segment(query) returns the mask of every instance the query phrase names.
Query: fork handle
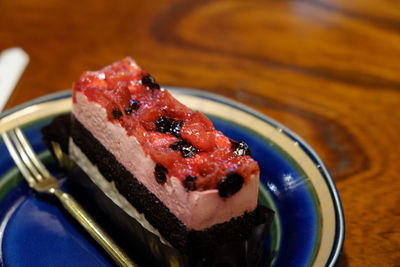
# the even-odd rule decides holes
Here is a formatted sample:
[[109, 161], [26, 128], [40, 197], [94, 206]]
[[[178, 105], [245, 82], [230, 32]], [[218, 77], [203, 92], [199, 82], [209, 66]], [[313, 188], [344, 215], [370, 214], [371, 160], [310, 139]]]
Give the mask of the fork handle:
[[105, 250], [115, 261], [119, 266], [136, 266], [125, 253], [109, 236], [93, 219], [74, 198], [70, 195], [57, 188], [52, 188], [52, 193], [59, 199], [62, 204], [66, 209], [86, 230]]

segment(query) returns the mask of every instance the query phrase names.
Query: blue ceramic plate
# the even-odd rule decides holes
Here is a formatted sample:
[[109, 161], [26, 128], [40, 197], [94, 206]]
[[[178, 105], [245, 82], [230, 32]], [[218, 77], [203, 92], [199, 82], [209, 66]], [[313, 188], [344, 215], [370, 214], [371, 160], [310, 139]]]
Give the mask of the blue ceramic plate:
[[[249, 146], [255, 159], [259, 162], [261, 173], [261, 184], [259, 190], [259, 202], [272, 208], [276, 213], [269, 236], [266, 240], [265, 250], [270, 251], [271, 258], [268, 265], [279, 266], [333, 266], [338, 259], [344, 239], [344, 219], [339, 197], [333, 182], [323, 163], [313, 150], [297, 135], [282, 125], [263, 115], [242, 105], [222, 97], [201, 91], [179, 88], [169, 88], [178, 99], [190, 107], [206, 114], [213, 122], [216, 127], [232, 139], [245, 140]], [[58, 206], [35, 197], [29, 190], [10, 157], [2, 140], [0, 140], [0, 264], [7, 266], [110, 266], [111, 264], [101, 251], [73, 222]], [[69, 112], [71, 107], [71, 91], [46, 96], [15, 108], [0, 116], [0, 132], [16, 127], [22, 127], [36, 151], [45, 163], [51, 167], [53, 161], [41, 140], [40, 128], [49, 122], [51, 118], [59, 114]]]

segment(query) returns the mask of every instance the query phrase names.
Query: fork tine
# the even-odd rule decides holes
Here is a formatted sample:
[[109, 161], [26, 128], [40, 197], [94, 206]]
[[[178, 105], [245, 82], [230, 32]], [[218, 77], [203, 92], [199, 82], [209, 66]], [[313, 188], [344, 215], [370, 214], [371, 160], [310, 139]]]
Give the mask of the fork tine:
[[[26, 153], [26, 155], [30, 158], [29, 162], [32, 162], [35, 168], [39, 173], [39, 175], [43, 178], [50, 177], [51, 175], [48, 171], [47, 169], [38, 158], [36, 154], [25, 136], [21, 130], [20, 128], [15, 128], [14, 131], [17, 139], [22, 146], [22, 148]], [[27, 162], [24, 163], [27, 164]]]
[[36, 181], [41, 181], [43, 178], [39, 171], [37, 170], [29, 156], [25, 150], [25, 149], [19, 138], [16, 134], [16, 129], [14, 129], [9, 132], [9, 135], [16, 149], [19, 154], [19, 156], [26, 167], [32, 175], [34, 179], [38, 180]]
[[20, 155], [17, 151], [15, 147], [8, 134], [4, 132], [4, 133], [1, 134], [3, 139], [10, 154], [18, 168], [27, 181], [30, 187], [32, 187], [34, 183], [35, 185], [35, 180], [28, 169], [27, 168], [20, 157]]
[[37, 170], [32, 161], [29, 157], [29, 155], [27, 154], [23, 145], [16, 134], [15, 129], [9, 132], [11, 139], [14, 143], [14, 145], [17, 150], [22, 161], [25, 165], [26, 168], [30, 171], [32, 175], [37, 181], [41, 181], [43, 178], [39, 171]]

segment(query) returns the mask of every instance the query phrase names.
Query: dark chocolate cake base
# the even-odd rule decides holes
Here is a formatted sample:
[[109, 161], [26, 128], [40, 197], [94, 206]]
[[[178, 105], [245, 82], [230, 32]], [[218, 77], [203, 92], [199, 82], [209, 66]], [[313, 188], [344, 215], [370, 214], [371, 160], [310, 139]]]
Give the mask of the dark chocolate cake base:
[[[107, 180], [114, 181], [119, 192], [140, 212], [145, 214], [146, 218], [162, 235], [173, 247], [166, 246], [159, 241], [157, 236], [147, 231], [139, 230], [141, 225], [134, 225], [134, 220], [105, 196], [90, 179], [82, 173], [72, 177], [76, 177], [70, 181], [73, 186], [79, 190], [85, 189], [97, 205], [101, 205], [101, 209], [107, 211], [105, 215], [114, 213], [113, 209], [120, 212], [113, 218], [116, 227], [120, 227], [121, 235], [133, 236], [140, 243], [150, 245], [150, 253], [157, 256], [166, 263], [171, 265], [171, 261], [183, 266], [216, 266], [221, 263], [225, 266], [254, 266], [258, 259], [259, 252], [273, 216], [273, 212], [265, 207], [260, 206], [254, 211], [224, 223], [216, 225], [203, 231], [196, 231], [188, 229], [150, 192], [117, 161], [114, 156], [103, 147], [75, 118], [71, 115], [71, 126], [65, 125], [74, 142], [86, 155], [91, 162], [98, 167], [100, 171]], [[57, 130], [50, 125], [42, 130], [48, 144], [53, 135], [52, 131]], [[60, 124], [68, 124], [69, 119], [56, 119], [58, 129]], [[65, 138], [56, 137], [60, 140], [64, 142]], [[61, 144], [64, 149], [65, 144]]]

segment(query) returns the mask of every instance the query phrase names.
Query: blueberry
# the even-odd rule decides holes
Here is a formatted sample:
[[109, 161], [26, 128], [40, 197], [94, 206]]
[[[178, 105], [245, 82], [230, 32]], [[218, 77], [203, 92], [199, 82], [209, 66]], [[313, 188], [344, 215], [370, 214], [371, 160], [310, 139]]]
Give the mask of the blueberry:
[[156, 82], [154, 78], [149, 74], [145, 75], [140, 81], [142, 85], [146, 86], [152, 90], [156, 89], [159, 90], [160, 88], [160, 87]]
[[155, 169], [154, 173], [155, 175], [156, 180], [159, 184], [163, 184], [165, 183], [167, 179], [166, 175], [168, 172], [168, 171], [165, 167], [160, 164], [157, 163]]
[[183, 157], [185, 158], [189, 158], [195, 156], [198, 151], [198, 149], [196, 148], [191, 144], [183, 140], [179, 140], [170, 145], [170, 148], [177, 151], [180, 151]]
[[132, 113], [132, 111], [136, 111], [140, 106], [141, 105], [134, 100], [132, 99], [130, 100], [129, 101], [129, 107], [125, 108], [125, 113], [128, 115]]
[[233, 140], [231, 140], [232, 145], [231, 146], [232, 151], [233, 149], [233, 154], [236, 156], [242, 156], [246, 155], [251, 156], [251, 153], [249, 148], [247, 144], [243, 141], [237, 142]]
[[219, 194], [221, 197], [225, 198], [229, 197], [233, 195], [240, 190], [244, 182], [244, 178], [240, 175], [234, 172], [227, 175], [219, 182], [217, 186]]
[[187, 176], [183, 182], [183, 184], [187, 191], [195, 191], [196, 189], [196, 183], [197, 177], [189, 175], [190, 176]]
[[112, 110], [112, 114], [114, 118], [115, 119], [120, 120], [123, 115], [121, 111], [117, 108], [113, 108]]
[[140, 106], [140, 104], [134, 100], [132, 99], [128, 101], [130, 102], [129, 103], [132, 110], [137, 110]]
[[184, 122], [175, 120], [174, 119], [162, 116], [155, 122], [155, 125], [158, 132], [165, 133], [170, 133], [181, 139], [180, 130]]

